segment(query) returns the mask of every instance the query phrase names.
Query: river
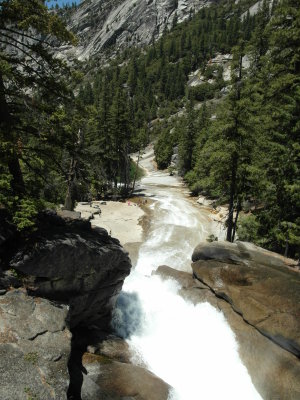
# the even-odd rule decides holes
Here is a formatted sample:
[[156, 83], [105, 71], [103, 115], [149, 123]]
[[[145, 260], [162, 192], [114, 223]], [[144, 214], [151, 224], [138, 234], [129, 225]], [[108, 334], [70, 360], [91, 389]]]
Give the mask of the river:
[[151, 204], [152, 211], [151, 224], [145, 240], [140, 249], [136, 267], [125, 281], [114, 317], [115, 328], [121, 336], [126, 337], [132, 353], [132, 362], [138, 365], [143, 365], [174, 388], [169, 396], [170, 400], [251, 400], [262, 399], [254, 387], [247, 371], [239, 358], [238, 347], [234, 334], [227, 323], [222, 313], [207, 303], [195, 305], [186, 301], [178, 294], [179, 286], [174, 280], [162, 281], [158, 276], [150, 274], [160, 265], [167, 265], [173, 268], [191, 272], [191, 255], [196, 245], [207, 238], [211, 232], [223, 239], [225, 233], [216, 223], [212, 222], [207, 213], [194, 205], [185, 193], [180, 180], [163, 172], [155, 171], [152, 164], [153, 154], [150, 149], [143, 157], [141, 164], [148, 172], [141, 182], [140, 186], [146, 195], [155, 201]]

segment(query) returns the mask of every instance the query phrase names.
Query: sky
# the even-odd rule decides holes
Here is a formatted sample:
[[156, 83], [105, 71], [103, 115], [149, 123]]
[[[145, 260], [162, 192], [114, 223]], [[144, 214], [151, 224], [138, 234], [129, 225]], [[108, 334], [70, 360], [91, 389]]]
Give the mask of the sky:
[[80, 0], [46, 0], [46, 4], [49, 8], [50, 7], [53, 5], [55, 6], [57, 4], [60, 6], [67, 4], [72, 4], [72, 2], [74, 2], [78, 4], [79, 2], [80, 4]]

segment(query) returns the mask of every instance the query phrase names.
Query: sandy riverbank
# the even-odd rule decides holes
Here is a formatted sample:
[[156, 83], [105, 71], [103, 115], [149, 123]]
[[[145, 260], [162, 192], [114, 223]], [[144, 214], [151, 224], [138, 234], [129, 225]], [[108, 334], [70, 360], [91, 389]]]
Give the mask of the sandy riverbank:
[[91, 220], [92, 226], [102, 227], [107, 230], [110, 235], [117, 238], [123, 246], [124, 244], [135, 242], [141, 242], [143, 238], [142, 219], [145, 213], [136, 203], [130, 200], [125, 203], [112, 201], [103, 202], [93, 201], [91, 205], [79, 203], [76, 208], [76, 211], [81, 212], [82, 218], [89, 218], [93, 212], [94, 213], [100, 210], [100, 214], [94, 214], [94, 218]]
[[99, 214], [94, 214], [94, 218], [91, 221], [92, 226], [100, 227], [106, 229], [111, 236], [117, 238], [123, 246], [129, 253], [133, 265], [135, 265], [137, 258], [139, 249], [144, 239], [144, 231], [146, 230], [149, 220], [149, 216], [147, 204], [142, 204], [143, 200], [138, 198], [134, 198], [125, 202], [108, 201], [104, 202], [98, 201], [93, 201], [91, 205], [84, 203], [79, 203], [76, 208], [76, 211], [81, 212], [82, 219], [83, 218], [89, 219], [93, 213], [101, 211]]

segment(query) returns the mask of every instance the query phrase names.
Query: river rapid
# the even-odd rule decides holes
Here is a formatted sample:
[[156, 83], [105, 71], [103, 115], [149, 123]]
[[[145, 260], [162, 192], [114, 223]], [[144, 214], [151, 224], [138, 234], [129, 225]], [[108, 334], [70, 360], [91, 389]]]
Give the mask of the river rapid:
[[125, 338], [131, 349], [133, 363], [144, 366], [174, 388], [169, 396], [169, 400], [251, 400], [262, 399], [254, 387], [249, 376], [238, 355], [238, 347], [234, 334], [227, 323], [222, 313], [206, 302], [195, 306], [178, 295], [179, 285], [173, 280], [162, 281], [159, 276], [151, 274], [161, 265], [167, 265], [175, 269], [191, 272], [191, 254], [198, 243], [205, 240], [209, 234], [214, 233], [221, 241], [224, 237], [224, 232], [218, 224], [212, 221], [207, 213], [194, 205], [185, 193], [179, 179], [155, 170], [152, 162], [154, 153], [150, 150], [144, 156], [140, 164], [149, 172], [142, 180], [140, 185], [146, 195], [155, 201], [151, 203], [152, 214], [150, 227], [145, 240], [140, 249], [137, 264], [125, 282], [114, 315], [114, 326], [118, 334]]

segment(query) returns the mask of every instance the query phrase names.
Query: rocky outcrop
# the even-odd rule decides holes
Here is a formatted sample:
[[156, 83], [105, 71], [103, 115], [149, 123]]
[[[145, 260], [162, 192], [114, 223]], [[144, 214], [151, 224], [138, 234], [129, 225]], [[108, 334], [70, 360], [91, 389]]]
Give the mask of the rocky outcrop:
[[[234, 244], [223, 242], [203, 243], [197, 246], [192, 256], [194, 277], [202, 284], [200, 302], [205, 298], [223, 311], [227, 319], [237, 336], [240, 346], [240, 355], [248, 369], [255, 385], [265, 399], [277, 398], [294, 400], [300, 398], [300, 383], [297, 377], [300, 373], [300, 274], [295, 261], [257, 247], [248, 243], [238, 242]], [[193, 302], [199, 296], [193, 291], [187, 292]]]
[[120, 245], [117, 239], [111, 238], [105, 230], [100, 228], [92, 229], [89, 222], [78, 219], [64, 219], [54, 214], [41, 217], [38, 229], [15, 255], [11, 259], [9, 266], [21, 276], [24, 283], [30, 292], [36, 296], [52, 299], [69, 305], [69, 310], [67, 318], [70, 329], [79, 326], [96, 326], [101, 329], [108, 325], [110, 318], [110, 313], [117, 295], [121, 288], [125, 277], [129, 274], [131, 266], [128, 255]]
[[69, 383], [69, 376], [67, 366], [71, 344], [71, 334], [66, 326], [66, 318], [69, 308], [65, 305], [57, 305], [45, 299], [29, 296], [25, 289], [13, 289], [0, 296], [0, 374], [1, 378], [0, 393], [1, 400], [17, 400], [38, 399], [42, 400], [59, 399], [67, 399], [67, 390]]
[[208, 0], [122, 0], [115, 1], [109, 0], [90, 0], [88, 1], [83, 1], [75, 12], [71, 16], [67, 26], [76, 34], [79, 39], [79, 45], [75, 48], [70, 47], [60, 48], [61, 54], [71, 55], [83, 60], [95, 55], [107, 48], [112, 48], [116, 51], [131, 46], [140, 46], [147, 45], [161, 36], [165, 29], [171, 27], [175, 16], [179, 22], [183, 21], [189, 17], [191, 13], [195, 12], [208, 5], [212, 2]]
[[233, 309], [241, 315], [245, 321], [253, 326], [260, 332], [285, 349], [300, 358], [300, 274], [287, 266], [293, 265], [293, 261], [249, 244], [240, 242], [234, 244], [223, 242], [210, 244], [200, 244], [194, 251], [192, 258], [194, 262], [192, 266], [195, 277], [210, 287], [216, 295], [223, 298], [231, 305]]
[[251, 243], [239, 241], [235, 243], [223, 242], [209, 244], [205, 242], [199, 244], [195, 249], [192, 255], [192, 261], [194, 262], [200, 260], [208, 260], [210, 259], [224, 262], [228, 261], [248, 265], [250, 261], [267, 266], [274, 267], [289, 267], [296, 269], [298, 265], [297, 261], [284, 257], [277, 253], [271, 252], [255, 245]]
[[[160, 266], [155, 273], [163, 279], [173, 279], [177, 281], [181, 288], [178, 292], [182, 297], [196, 305], [202, 302], [208, 302], [218, 309], [222, 311], [225, 316], [227, 321], [234, 332], [239, 346], [239, 354], [242, 361], [246, 367], [256, 388], [265, 400], [281, 399], [288, 400], [296, 400], [300, 398], [300, 364], [299, 360], [295, 355], [279, 346], [267, 337], [260, 333], [256, 328], [245, 321], [240, 314], [236, 312], [228, 301], [215, 293], [210, 287], [189, 273], [178, 271], [166, 266]], [[250, 296], [244, 295], [246, 302]], [[235, 268], [239, 268], [239, 264], [234, 264]], [[209, 247], [215, 245], [209, 243]]]
[[[13, 234], [5, 236], [1, 244], [6, 245], [8, 240], [12, 242], [8, 254], [0, 257], [0, 371], [1, 381], [0, 400], [57, 399], [61, 400], [73, 397], [74, 392], [79, 399], [83, 379], [81, 370], [77, 373], [77, 365], [82, 366], [81, 357], [86, 348], [94, 339], [95, 334], [105, 336], [110, 329], [111, 314], [116, 298], [120, 291], [125, 277], [129, 274], [131, 265], [128, 255], [120, 245], [119, 241], [110, 237], [104, 229], [91, 227], [90, 222], [80, 219], [78, 215], [65, 213], [60, 216], [53, 212], [46, 212], [39, 216], [37, 230], [25, 240], [20, 240], [13, 245]], [[0, 255], [5, 254], [2, 250], [0, 242]]]

